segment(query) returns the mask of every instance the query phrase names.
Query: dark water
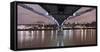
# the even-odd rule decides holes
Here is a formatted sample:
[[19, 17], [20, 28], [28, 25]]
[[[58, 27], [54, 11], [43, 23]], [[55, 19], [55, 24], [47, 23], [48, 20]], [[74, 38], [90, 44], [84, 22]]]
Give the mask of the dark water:
[[52, 47], [67, 46], [82, 45], [92, 44], [96, 44], [96, 29], [73, 29], [69, 30], [64, 30], [61, 32], [60, 32], [62, 34], [59, 34], [59, 32], [57, 30], [42, 30], [28, 31], [18, 31], [18, 48], [36, 48], [40, 47], [38, 48], [43, 47]]

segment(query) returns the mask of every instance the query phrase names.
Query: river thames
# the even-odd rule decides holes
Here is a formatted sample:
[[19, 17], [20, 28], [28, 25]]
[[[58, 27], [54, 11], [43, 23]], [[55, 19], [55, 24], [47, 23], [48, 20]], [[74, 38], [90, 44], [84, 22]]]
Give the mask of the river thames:
[[81, 45], [96, 44], [96, 29], [94, 28], [84, 28], [82, 29], [79, 28], [75, 29], [65, 29], [61, 32], [60, 36], [58, 30], [27, 30], [21, 31], [23, 30], [17, 31], [18, 33], [18, 39], [17, 37], [18, 41], [17, 40], [18, 43], [18, 48], [38, 48], [49, 47], [53, 47], [66, 46], [70, 46]]

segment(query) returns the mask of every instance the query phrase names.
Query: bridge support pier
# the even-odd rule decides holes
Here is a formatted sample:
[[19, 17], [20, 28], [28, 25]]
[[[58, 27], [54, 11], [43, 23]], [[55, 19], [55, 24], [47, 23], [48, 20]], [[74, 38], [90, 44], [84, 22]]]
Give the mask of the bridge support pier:
[[63, 34], [64, 36], [62, 27], [59, 27], [58, 29], [58, 33], [57, 36], [58, 34], [57, 41], [57, 46], [64, 46], [64, 41]]

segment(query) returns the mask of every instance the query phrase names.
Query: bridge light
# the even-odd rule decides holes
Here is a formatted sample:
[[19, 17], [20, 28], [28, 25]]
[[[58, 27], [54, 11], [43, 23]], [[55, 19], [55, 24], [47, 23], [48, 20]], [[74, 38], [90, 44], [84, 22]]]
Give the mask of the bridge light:
[[76, 16], [76, 13], [74, 13], [73, 16]]
[[47, 12], [45, 15], [49, 15]]

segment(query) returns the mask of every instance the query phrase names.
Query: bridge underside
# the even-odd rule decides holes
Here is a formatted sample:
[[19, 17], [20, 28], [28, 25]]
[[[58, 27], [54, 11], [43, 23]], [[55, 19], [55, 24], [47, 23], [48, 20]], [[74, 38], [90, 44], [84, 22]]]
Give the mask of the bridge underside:
[[60, 26], [62, 24], [64, 20], [68, 18], [69, 16], [73, 16], [73, 13], [77, 11], [77, 10], [81, 8], [80, 6], [72, 6], [60, 5], [39, 5], [42, 6], [49, 14], [50, 15], [51, 15], [56, 19]]
[[[80, 16], [80, 15], [93, 10], [95, 8], [90, 7], [92, 8], [87, 7], [85, 8], [81, 6], [65, 5], [51, 5], [47, 4], [43, 5], [43, 4], [38, 5], [38, 4], [33, 5], [27, 4], [17, 4], [22, 7], [23, 7], [23, 8], [28, 10], [41, 16], [43, 16], [49, 18], [49, 21], [51, 18], [51, 22], [53, 19], [55, 23], [56, 21], [56, 24], [61, 26], [65, 20], [69, 18], [71, 16], [72, 16], [71, 19], [73, 17]], [[83, 10], [85, 11], [80, 11]], [[82, 8], [83, 8], [83, 9], [82, 10]], [[39, 11], [38, 12], [38, 10], [39, 10]], [[74, 16], [74, 14], [75, 14], [75, 15]]]

